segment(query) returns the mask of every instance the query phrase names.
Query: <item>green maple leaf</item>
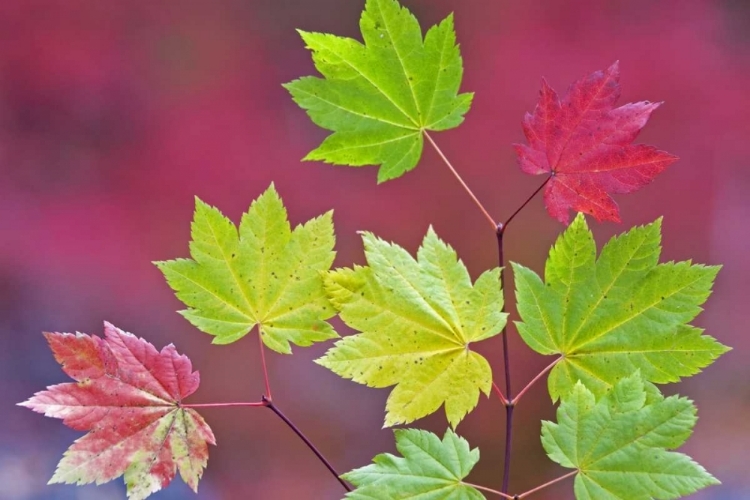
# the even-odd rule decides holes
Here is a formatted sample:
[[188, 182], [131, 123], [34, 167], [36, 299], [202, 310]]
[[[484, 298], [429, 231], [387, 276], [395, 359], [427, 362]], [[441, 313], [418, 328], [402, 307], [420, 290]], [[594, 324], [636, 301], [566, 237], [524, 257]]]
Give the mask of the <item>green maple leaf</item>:
[[483, 273], [473, 285], [466, 269], [453, 250], [438, 238], [430, 227], [415, 260], [404, 248], [379, 239], [369, 233], [363, 233], [367, 267], [344, 268], [330, 272], [325, 280], [329, 298], [346, 324], [362, 333], [341, 339], [317, 362], [343, 377], [377, 388], [396, 385], [387, 400], [385, 426], [410, 422], [437, 411], [443, 403], [448, 420], [454, 428], [477, 404], [480, 390], [488, 395], [492, 382], [491, 368], [485, 358], [470, 349], [472, 343], [497, 335], [505, 324], [507, 314], [502, 313], [503, 298], [497, 269]]
[[542, 443], [550, 458], [564, 467], [579, 469], [574, 484], [576, 499], [581, 500], [662, 500], [678, 498], [710, 485], [720, 483], [711, 474], [684, 454], [667, 451], [681, 446], [690, 435], [697, 419], [695, 406], [687, 399], [674, 396], [665, 399], [653, 385], [645, 384], [638, 372], [621, 380], [604, 396], [596, 402], [594, 394], [579, 382], [563, 400], [557, 411], [557, 423], [544, 421], [542, 425]]
[[580, 213], [550, 251], [545, 270], [546, 284], [530, 269], [513, 263], [519, 314], [524, 322], [517, 323], [519, 333], [528, 345], [542, 355], [559, 354], [563, 357], [550, 373], [548, 384], [553, 401], [569, 392], [580, 379], [595, 395], [601, 395], [617, 381], [639, 369], [646, 380], [656, 383], [668, 383], [696, 373], [729, 349], [688, 323], [702, 310], [700, 306], [708, 297], [719, 266], [692, 265], [689, 261], [658, 264], [660, 249], [660, 220], [643, 227], [638, 227], [609, 241], [597, 260], [595, 241]]
[[423, 40], [421, 29], [415, 17], [394, 0], [367, 0], [360, 22], [364, 45], [356, 40], [327, 34], [299, 31], [308, 48], [312, 50], [315, 66], [325, 78], [306, 77], [284, 84], [294, 99], [320, 127], [333, 131], [318, 148], [307, 155], [304, 159], [354, 166], [379, 165], [378, 183], [398, 177], [416, 166], [423, 148], [423, 132], [427, 130], [439, 131], [457, 127], [470, 107], [473, 93], [457, 94], [463, 73], [462, 60], [456, 41], [452, 15], [430, 29]]
[[243, 215], [239, 229], [217, 209], [197, 199], [190, 246], [192, 259], [180, 259], [155, 263], [163, 273], [179, 299], [188, 306], [181, 314], [200, 330], [215, 336], [213, 343], [227, 344], [242, 338], [257, 324], [265, 345], [279, 353], [291, 353], [290, 342], [302, 347], [339, 336], [325, 320], [336, 314], [325, 295], [321, 273], [330, 269], [334, 256], [334, 237], [331, 211], [291, 230], [283, 204], [272, 184], [251, 206], [248, 212]]
[[394, 500], [403, 499], [438, 500], [481, 500], [485, 498], [477, 489], [462, 482], [479, 460], [479, 449], [471, 450], [467, 441], [448, 429], [442, 441], [438, 436], [427, 431], [415, 429], [401, 429], [395, 431], [396, 445], [403, 458], [388, 454], [380, 454], [373, 459], [373, 464], [346, 473], [342, 477], [356, 486], [356, 490], [347, 494], [345, 498], [363, 500]]

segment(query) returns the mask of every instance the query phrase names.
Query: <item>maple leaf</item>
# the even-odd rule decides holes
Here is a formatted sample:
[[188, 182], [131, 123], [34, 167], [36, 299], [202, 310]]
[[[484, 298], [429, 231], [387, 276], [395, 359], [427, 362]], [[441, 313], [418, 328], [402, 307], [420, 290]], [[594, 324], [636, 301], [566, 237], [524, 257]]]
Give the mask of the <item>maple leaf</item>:
[[343, 377], [377, 388], [396, 385], [387, 400], [385, 426], [411, 422], [436, 411], [444, 404], [448, 420], [454, 428], [477, 404], [480, 390], [488, 395], [492, 381], [491, 369], [485, 358], [469, 349], [472, 343], [497, 335], [505, 324], [507, 314], [502, 313], [503, 300], [498, 269], [484, 272], [473, 285], [466, 268], [450, 247], [440, 240], [430, 227], [415, 260], [404, 248], [379, 239], [369, 233], [362, 233], [368, 267], [341, 268], [328, 273], [326, 287], [330, 299], [346, 324], [362, 333], [345, 337], [316, 362]]
[[652, 113], [662, 103], [636, 102], [613, 108], [620, 95], [619, 66], [617, 62], [605, 71], [598, 71], [572, 85], [561, 101], [555, 92], [543, 79], [540, 99], [533, 114], [525, 114], [523, 126], [528, 145], [514, 144], [521, 169], [528, 174], [547, 174], [551, 176], [544, 190], [545, 204], [550, 215], [567, 224], [569, 209], [593, 215], [598, 220], [620, 221], [618, 206], [609, 194], [632, 193], [650, 182], [678, 157], [647, 145], [631, 145]]
[[569, 392], [579, 380], [596, 395], [602, 395], [618, 380], [639, 369], [644, 379], [656, 383], [668, 383], [696, 373], [729, 349], [697, 328], [687, 325], [701, 310], [700, 306], [708, 297], [719, 266], [692, 265], [690, 261], [658, 264], [661, 238], [661, 221], [635, 228], [609, 241], [596, 260], [596, 245], [583, 215], [579, 214], [551, 249], [545, 268], [545, 284], [534, 271], [513, 263], [519, 314], [523, 321], [517, 323], [519, 334], [530, 347], [541, 354], [561, 354], [562, 358], [550, 373], [548, 383], [551, 396], [555, 400]]
[[19, 404], [50, 417], [63, 419], [64, 425], [88, 433], [74, 442], [63, 457], [49, 483], [101, 484], [123, 475], [129, 499], [140, 500], [168, 485], [178, 469], [183, 480], [195, 491], [208, 459], [208, 443], [215, 444], [214, 434], [201, 416], [192, 409], [180, 407], [182, 400], [196, 391], [200, 383], [199, 372], [192, 372], [191, 360], [177, 352], [171, 344], [158, 351], [148, 342], [105, 322], [104, 338], [78, 333], [45, 333], [46, 338], [63, 371], [77, 382], [54, 385]]
[[477, 489], [462, 482], [479, 460], [479, 449], [471, 450], [467, 441], [454, 433], [451, 429], [447, 430], [442, 441], [433, 433], [417, 429], [400, 429], [394, 431], [397, 449], [404, 457], [399, 457], [386, 453], [375, 456], [372, 464], [349, 472], [341, 477], [357, 486], [356, 490], [347, 494], [345, 498], [361, 500], [389, 500], [417, 498], [427, 500], [481, 500], [485, 498]]
[[298, 105], [305, 109], [315, 124], [333, 132], [319, 147], [307, 155], [303, 160], [318, 160], [351, 166], [380, 165], [378, 183], [398, 177], [417, 166], [423, 147], [423, 130], [439, 131], [457, 127], [470, 107], [473, 93], [457, 94], [462, 78], [462, 59], [456, 42], [452, 15], [430, 29], [423, 40], [419, 23], [413, 15], [394, 0], [367, 0], [360, 22], [364, 45], [353, 39], [326, 34], [299, 31], [308, 48], [312, 51], [315, 65], [324, 78], [304, 77], [284, 85]]
[[574, 486], [577, 500], [664, 500], [678, 498], [719, 482], [702, 467], [684, 454], [667, 451], [681, 446], [690, 435], [697, 419], [695, 407], [691, 401], [677, 396], [664, 398], [653, 385], [644, 383], [638, 372], [617, 383], [611, 391], [597, 401], [593, 393], [579, 382], [562, 402], [557, 411], [557, 423], [544, 421], [542, 425], [542, 443], [550, 458], [564, 467], [578, 469]]
[[303, 347], [339, 336], [325, 320], [336, 314], [326, 297], [320, 272], [329, 270], [335, 255], [331, 211], [291, 230], [282, 201], [272, 183], [242, 217], [239, 229], [217, 209], [197, 199], [190, 246], [192, 259], [180, 259], [155, 263], [163, 273], [179, 299], [190, 308], [180, 313], [200, 330], [215, 336], [213, 343], [228, 344], [242, 338], [257, 324], [265, 345], [280, 353], [291, 353], [290, 342]]

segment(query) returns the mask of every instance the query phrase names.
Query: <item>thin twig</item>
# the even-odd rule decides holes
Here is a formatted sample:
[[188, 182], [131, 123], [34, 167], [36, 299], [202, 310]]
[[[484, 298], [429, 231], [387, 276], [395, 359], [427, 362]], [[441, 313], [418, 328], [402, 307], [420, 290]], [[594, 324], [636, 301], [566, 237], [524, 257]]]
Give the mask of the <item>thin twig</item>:
[[260, 331], [259, 330], [258, 334], [260, 353], [265, 384], [266, 392], [265, 396], [268, 400], [272, 400], [272, 396], [266, 362], [265, 355], [265, 348]]
[[488, 221], [489, 221], [492, 226], [493, 230], [496, 230], [497, 224], [492, 217], [474, 194], [458, 173], [444, 154], [431, 137], [426, 130], [423, 131], [424, 135], [441, 158], [464, 189], [469, 195]]
[[[506, 397], [508, 400], [512, 400], [508, 344], [507, 337], [507, 323], [501, 332], [503, 340], [503, 348], [506, 390]], [[503, 280], [505, 262], [504, 255], [504, 231], [505, 227], [501, 224], [496, 227], [496, 232], [498, 248], [498, 260], [500, 271], [500, 277], [503, 294], [505, 294], [504, 279]], [[507, 308], [506, 302], [504, 299], [502, 311], [505, 312]]]
[[180, 407], [183, 408], [208, 408], [231, 407], [257, 407], [268, 406], [265, 402], [262, 401], [258, 402], [239, 402], [217, 403], [190, 404], [181, 404]]
[[493, 494], [498, 495], [502, 497], [510, 500], [514, 500], [515, 497], [490, 488], [463, 481], [462, 480], [462, 484]]
[[548, 176], [545, 180], [527, 199], [503, 224], [502, 225], [503, 232], [507, 226], [530, 201], [542, 190], [552, 177], [553, 176]]
[[[509, 483], [511, 456], [512, 426], [514, 405], [506, 404], [506, 422], [505, 443], [504, 464], [502, 488], [502, 493], [507, 493], [509, 488]], [[505, 374], [506, 392], [506, 397], [508, 401], [512, 401], [512, 393], [510, 369], [508, 337], [506, 325], [501, 332], [503, 347], [504, 370]], [[501, 224], [496, 227], [496, 231], [498, 246], [498, 262], [499, 260], [501, 287], [504, 282], [503, 278], [504, 256], [504, 247], [503, 242], [504, 230], [504, 226]], [[505, 313], [506, 307], [504, 300], [502, 309]], [[505, 288], [503, 285], [503, 293], [505, 293]]]
[[284, 415], [281, 411], [271, 400], [263, 396], [263, 400], [268, 408], [270, 409], [290, 427], [297, 435], [301, 439], [336, 478], [340, 484], [344, 487], [346, 491], [352, 491], [352, 489], [340, 476], [330, 463], [315, 446], [295, 424]]
[[[504, 465], [502, 489], [502, 493], [507, 493], [509, 488], [513, 413], [518, 398], [513, 398], [511, 386], [509, 345], [506, 325], [502, 330], [503, 353], [506, 389], [505, 396], [509, 402], [506, 405], [506, 425], [505, 442]], [[544, 187], [552, 176], [550, 176], [520, 205], [504, 223], [497, 224], [495, 228], [497, 238], [499, 266], [501, 270], [500, 279], [503, 286], [503, 295], [507, 291], [504, 285], [503, 270], [505, 265], [504, 250], [504, 235], [508, 225]], [[506, 310], [506, 301], [504, 301], [503, 308], [504, 313]], [[529, 387], [527, 386], [520, 395]]]
[[578, 470], [574, 470], [569, 473], [550, 481], [528, 491], [514, 497], [512, 498], [519, 499], [523, 499], [532, 494], [561, 481], [573, 476], [578, 473]]
[[506, 405], [506, 425], [505, 444], [504, 465], [502, 489], [502, 492], [507, 493], [509, 488], [510, 467], [511, 459], [512, 426], [514, 407], [513, 405]]
[[541, 378], [554, 367], [557, 363], [561, 361], [562, 357], [558, 357], [549, 365], [545, 368], [530, 381], [513, 399], [509, 404], [516, 405], [523, 395]]
[[493, 389], [504, 406], [507, 406], [509, 403], [508, 399], [505, 397], [501, 390], [493, 380], [492, 385]]

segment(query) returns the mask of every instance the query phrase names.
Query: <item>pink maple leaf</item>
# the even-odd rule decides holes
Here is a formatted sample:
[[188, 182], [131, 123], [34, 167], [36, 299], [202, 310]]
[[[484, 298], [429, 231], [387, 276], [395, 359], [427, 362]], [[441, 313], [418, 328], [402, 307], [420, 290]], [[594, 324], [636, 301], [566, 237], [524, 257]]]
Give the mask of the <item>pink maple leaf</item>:
[[171, 344], [159, 351], [148, 342], [105, 322], [105, 338], [78, 333], [44, 333], [62, 370], [77, 382], [51, 386], [19, 404], [49, 417], [62, 418], [65, 425], [88, 433], [74, 442], [64, 455], [49, 483], [104, 483], [123, 474], [130, 500], [140, 500], [168, 485], [178, 469], [183, 480], [195, 491], [208, 459], [208, 443], [215, 444], [215, 438], [210, 428], [196, 411], [181, 406], [182, 400], [196, 391], [200, 383], [199, 372], [192, 372], [191, 360], [177, 352]]
[[598, 220], [620, 221], [618, 206], [609, 194], [630, 193], [651, 182], [654, 177], [675, 161], [677, 157], [648, 145], [632, 144], [654, 110], [662, 104], [644, 101], [613, 108], [620, 95], [619, 66], [616, 62], [605, 71], [598, 71], [573, 84], [561, 101], [553, 89], [543, 79], [539, 102], [532, 114], [525, 114], [523, 126], [528, 145], [514, 144], [521, 170], [529, 174], [547, 174], [551, 176], [544, 190], [545, 204], [550, 215], [567, 224], [569, 220], [569, 209], [590, 214]]

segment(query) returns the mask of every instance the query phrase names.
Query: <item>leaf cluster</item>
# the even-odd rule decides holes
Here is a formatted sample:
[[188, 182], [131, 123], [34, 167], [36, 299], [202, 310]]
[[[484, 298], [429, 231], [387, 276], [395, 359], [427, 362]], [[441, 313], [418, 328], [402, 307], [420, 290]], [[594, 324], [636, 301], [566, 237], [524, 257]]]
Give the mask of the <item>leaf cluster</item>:
[[[620, 93], [618, 64], [576, 82], [562, 98], [544, 82], [539, 104], [523, 123], [528, 144], [515, 145], [522, 172], [548, 175], [544, 198], [550, 215], [567, 224], [569, 209], [579, 212], [552, 247], [542, 275], [514, 262], [515, 302], [521, 320], [514, 324], [522, 340], [536, 353], [557, 357], [547, 381], [551, 401], [558, 404], [556, 422], [542, 422], [541, 443], [551, 460], [575, 471], [574, 493], [577, 499], [673, 499], [719, 482], [692, 459], [675, 451], [689, 437], [696, 421], [696, 406], [684, 397], [663, 397], [656, 384], [673, 383], [697, 373], [729, 349], [690, 323], [700, 313], [720, 267], [685, 262], [660, 263], [661, 219], [610, 239], [599, 253], [583, 213], [601, 220], [620, 220], [611, 194], [632, 192], [646, 184], [677, 158], [653, 147], [631, 144], [658, 104], [643, 102], [613, 107]], [[508, 333], [500, 267], [491, 268], [473, 280], [457, 254], [430, 226], [416, 255], [367, 231], [362, 233], [366, 265], [333, 269], [335, 236], [331, 211], [293, 228], [273, 183], [235, 224], [218, 210], [197, 198], [188, 257], [155, 263], [185, 308], [180, 314], [219, 344], [232, 344], [256, 330], [264, 346], [280, 354], [292, 354], [292, 347], [339, 339], [316, 363], [342, 377], [375, 388], [392, 388], [385, 407], [385, 427], [411, 423], [443, 409], [450, 426], [443, 437], [419, 429], [397, 429], [394, 436], [400, 456], [380, 454], [370, 464], [341, 476], [357, 487], [347, 499], [484, 499], [483, 490], [511, 496], [464, 481], [481, 457], [454, 429], [493, 388], [492, 362], [475, 351], [476, 344]], [[378, 182], [398, 177], [417, 166], [427, 134], [459, 126], [472, 103], [472, 93], [459, 93], [463, 69], [451, 15], [423, 34], [415, 17], [395, 0], [367, 0], [360, 22], [363, 42], [334, 35], [299, 31], [321, 76], [307, 76], [284, 85], [313, 122], [333, 133], [304, 158], [348, 166], [379, 165]], [[200, 415], [182, 402], [200, 383], [188, 360], [170, 345], [159, 351], [147, 342], [106, 323], [104, 338], [79, 334], [46, 334], [56, 358], [75, 382], [53, 386], [21, 404], [87, 433], [68, 449], [51, 482], [102, 483], [123, 474], [130, 498], [140, 499], [168, 484], [177, 472], [195, 490], [215, 437]], [[328, 321], [336, 315], [356, 333], [341, 338]]]

